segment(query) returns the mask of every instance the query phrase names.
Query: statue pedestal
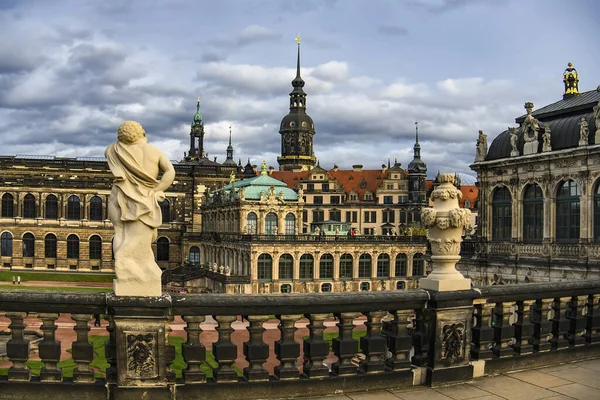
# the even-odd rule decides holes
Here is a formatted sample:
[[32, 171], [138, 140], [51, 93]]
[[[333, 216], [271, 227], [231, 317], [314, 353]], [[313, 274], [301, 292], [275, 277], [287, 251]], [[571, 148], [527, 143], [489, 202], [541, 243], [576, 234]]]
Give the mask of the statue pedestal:
[[594, 140], [594, 144], [600, 144], [600, 129], [598, 129], [597, 131], [596, 129]]
[[116, 296], [162, 296], [162, 285], [160, 279], [143, 282], [121, 282], [117, 279], [113, 279], [113, 289]]
[[538, 151], [539, 144], [538, 140], [531, 140], [533, 141], [525, 142], [524, 144], [523, 151], [523, 155], [536, 154]]
[[433, 271], [425, 278], [420, 279], [419, 282], [420, 288], [435, 291], [444, 291], [467, 290], [471, 289], [471, 280], [463, 277], [461, 273], [455, 269], [455, 264], [460, 260], [461, 256], [451, 255], [444, 256], [442, 255], [432, 255], [431, 257], [433, 264]]
[[511, 157], [515, 157], [520, 155], [518, 150], [512, 150], [510, 154]]

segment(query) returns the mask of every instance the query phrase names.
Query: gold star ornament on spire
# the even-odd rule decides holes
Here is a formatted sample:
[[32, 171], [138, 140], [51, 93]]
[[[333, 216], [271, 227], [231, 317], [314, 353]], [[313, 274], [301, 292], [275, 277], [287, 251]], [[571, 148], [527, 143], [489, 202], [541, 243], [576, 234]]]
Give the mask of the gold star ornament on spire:
[[296, 40], [298, 44], [299, 45], [300, 45], [301, 39], [300, 34], [298, 34], [298, 36], [293, 39]]

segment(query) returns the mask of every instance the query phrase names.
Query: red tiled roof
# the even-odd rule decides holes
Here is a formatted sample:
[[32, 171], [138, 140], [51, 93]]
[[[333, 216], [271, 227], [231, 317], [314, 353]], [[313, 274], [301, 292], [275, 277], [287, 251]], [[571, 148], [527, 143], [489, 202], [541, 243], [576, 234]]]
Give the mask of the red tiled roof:
[[273, 178], [281, 181], [286, 183], [287, 187], [295, 190], [298, 186], [301, 180], [303, 180], [307, 178], [310, 171], [301, 171], [297, 172], [291, 171], [272, 171], [269, 175]]
[[461, 185], [460, 190], [462, 193], [462, 198], [459, 203], [460, 207], [464, 207], [464, 203], [466, 199], [469, 199], [470, 204], [471, 208], [473, 208], [477, 199], [478, 195], [478, 189], [476, 186], [472, 185]]

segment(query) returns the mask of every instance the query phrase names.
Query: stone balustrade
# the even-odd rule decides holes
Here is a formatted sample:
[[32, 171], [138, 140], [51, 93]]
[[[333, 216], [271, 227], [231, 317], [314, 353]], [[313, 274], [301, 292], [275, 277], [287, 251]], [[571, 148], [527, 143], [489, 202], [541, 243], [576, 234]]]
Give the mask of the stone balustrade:
[[[494, 286], [460, 291], [436, 292], [422, 290], [377, 292], [269, 295], [164, 295], [160, 297], [117, 297], [111, 294], [16, 291], [0, 290], [0, 309], [8, 320], [11, 337], [6, 346], [10, 365], [7, 376], [0, 376], [0, 398], [45, 397], [121, 399], [149, 397], [158, 399], [271, 398], [299, 395], [308, 396], [416, 385], [434, 385], [534, 366], [551, 365], [576, 359], [597, 357], [600, 353], [600, 281], [572, 281], [572, 282]], [[103, 371], [89, 364], [99, 356], [89, 341], [92, 314], [102, 314], [108, 322], [105, 350], [108, 367]], [[76, 338], [69, 349], [76, 367], [68, 378], [59, 364], [63, 350], [57, 322], [61, 314], [70, 314]], [[32, 318], [40, 319], [43, 338], [39, 345], [39, 358], [45, 365], [34, 377], [27, 365], [31, 351], [23, 333]], [[185, 341], [177, 351], [168, 339], [176, 323], [183, 325]], [[179, 378], [173, 363], [178, 353], [185, 364]], [[277, 335], [278, 340], [267, 340], [266, 330]]]

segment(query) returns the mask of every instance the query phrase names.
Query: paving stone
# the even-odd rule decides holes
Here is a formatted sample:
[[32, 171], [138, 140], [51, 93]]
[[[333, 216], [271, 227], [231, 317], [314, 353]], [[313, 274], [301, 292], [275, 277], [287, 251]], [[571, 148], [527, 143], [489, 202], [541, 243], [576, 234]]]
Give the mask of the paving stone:
[[355, 393], [351, 393], [347, 394], [348, 398], [355, 400], [398, 400], [399, 398], [393, 394], [387, 391], [368, 391], [370, 392]]
[[426, 388], [420, 388], [420, 389], [405, 391], [390, 391], [401, 399], [406, 400], [453, 400], [452, 398], [447, 396], [432, 389]]
[[483, 390], [476, 387], [472, 385], [466, 384], [461, 384], [459, 385], [450, 386], [434, 389], [438, 392], [453, 399], [458, 400], [464, 400], [476, 398], [478, 399], [491, 393]]
[[545, 373], [560, 371], [571, 368], [576, 364], [571, 363], [569, 364], [560, 364], [555, 366], [542, 368], [536, 369], [538, 371]]
[[596, 359], [598, 360], [591, 360], [579, 362], [576, 365], [579, 367], [590, 369], [597, 371], [600, 371], [600, 359]]
[[504, 398], [510, 400], [538, 400], [546, 397], [550, 397], [555, 394], [549, 390], [506, 376], [499, 376], [495, 377], [489, 377], [477, 380], [471, 384], [490, 393]]
[[553, 397], [544, 398], [543, 400], [575, 400], [575, 398], [563, 395], [562, 395], [551, 396]]
[[553, 391], [560, 393], [574, 399], [587, 400], [600, 399], [600, 390], [595, 389], [578, 383], [571, 384], [552, 388]]
[[575, 383], [579, 383], [593, 388], [600, 389], [600, 381], [598, 378], [598, 371], [592, 370], [593, 369], [582, 368], [572, 364], [572, 367], [568, 369], [553, 372], [549, 372], [549, 374], [565, 379], [569, 380]]
[[542, 387], [547, 388], [564, 385], [572, 383], [572, 381], [566, 380], [554, 375], [549, 374], [541, 372], [538, 370], [532, 370], [528, 371], [524, 371], [512, 373], [507, 374], [507, 376], [538, 386]]

